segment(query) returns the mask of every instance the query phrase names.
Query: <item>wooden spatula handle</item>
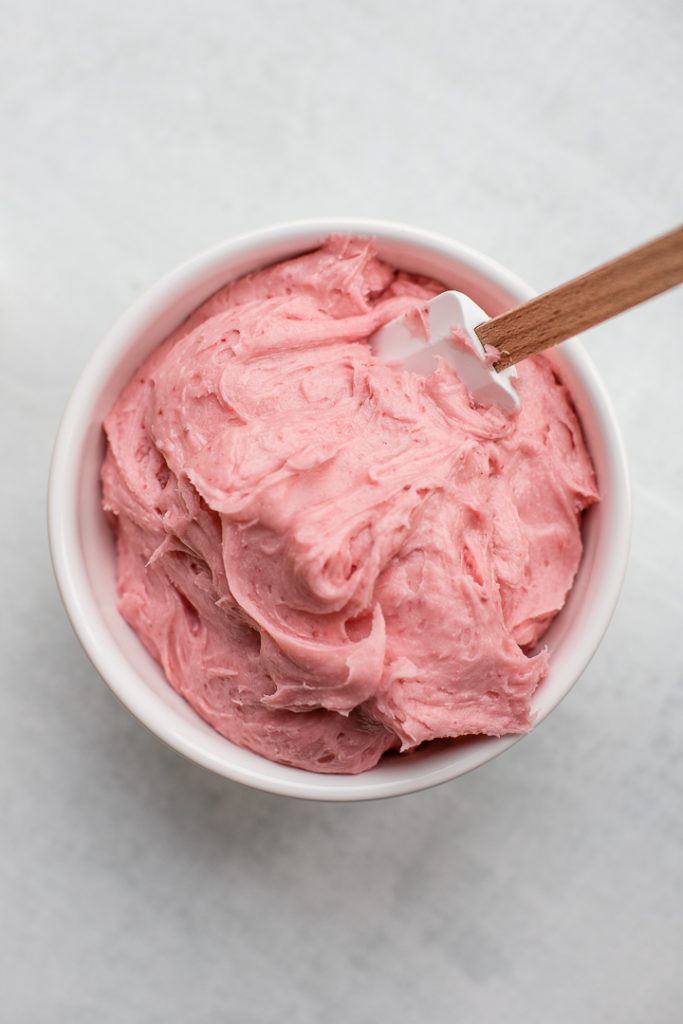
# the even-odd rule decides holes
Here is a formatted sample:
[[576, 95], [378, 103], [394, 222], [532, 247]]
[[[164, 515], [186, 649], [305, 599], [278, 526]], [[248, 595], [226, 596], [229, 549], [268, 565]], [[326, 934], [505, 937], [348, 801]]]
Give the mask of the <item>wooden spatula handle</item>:
[[482, 344], [495, 346], [502, 353], [495, 365], [496, 370], [502, 369], [579, 333], [683, 282], [683, 226], [668, 233], [487, 322], [476, 327], [476, 333]]

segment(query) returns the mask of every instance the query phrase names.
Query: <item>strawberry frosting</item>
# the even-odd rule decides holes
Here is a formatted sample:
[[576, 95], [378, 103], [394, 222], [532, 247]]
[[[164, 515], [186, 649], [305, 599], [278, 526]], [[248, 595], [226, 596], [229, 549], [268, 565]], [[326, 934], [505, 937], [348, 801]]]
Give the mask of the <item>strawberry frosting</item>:
[[386, 751], [406, 751], [434, 738], [525, 732], [531, 727], [530, 700], [548, 670], [548, 654], [538, 642], [567, 597], [581, 557], [580, 513], [598, 498], [593, 468], [567, 391], [542, 356], [519, 366], [520, 412], [510, 418], [494, 407], [476, 406], [452, 369], [444, 364], [426, 378], [377, 361], [366, 342], [373, 330], [443, 290], [436, 282], [403, 274], [379, 260], [368, 239], [333, 238], [316, 251], [249, 275], [220, 289], [155, 351], [127, 385], [105, 422], [107, 450], [102, 469], [103, 503], [116, 535], [119, 608], [176, 689], [206, 721], [230, 740], [274, 760], [317, 772], [356, 773], [372, 767]]

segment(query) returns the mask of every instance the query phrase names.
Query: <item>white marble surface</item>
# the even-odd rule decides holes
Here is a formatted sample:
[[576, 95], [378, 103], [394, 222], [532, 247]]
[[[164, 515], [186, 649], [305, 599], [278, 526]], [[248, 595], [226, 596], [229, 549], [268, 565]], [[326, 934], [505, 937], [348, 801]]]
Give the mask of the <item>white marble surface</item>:
[[296, 217], [341, 213], [399, 219], [450, 234], [494, 255], [538, 288], [549, 287], [681, 221], [682, 8], [676, 0], [575, 0], [573, 4], [356, 0], [302, 3], [26, 1], [3, 2], [0, 40], [0, 279], [2, 503], [2, 709], [0, 713], [0, 1018], [13, 1022], [355, 1021], [630, 1022], [679, 1022], [683, 997], [683, 600], [681, 555], [683, 472], [679, 394], [683, 380], [682, 289], [590, 332], [587, 341], [613, 396], [630, 454], [635, 503], [632, 557], [620, 605], [601, 649], [571, 695], [539, 730], [493, 764], [435, 791], [375, 804], [338, 806], [303, 803], [249, 791], [193, 766], [152, 738], [116, 701], [84, 658], [62, 610], [50, 568], [45, 531], [46, 474], [57, 421], [81, 365], [118, 313], [164, 271], [208, 245], [242, 230]]

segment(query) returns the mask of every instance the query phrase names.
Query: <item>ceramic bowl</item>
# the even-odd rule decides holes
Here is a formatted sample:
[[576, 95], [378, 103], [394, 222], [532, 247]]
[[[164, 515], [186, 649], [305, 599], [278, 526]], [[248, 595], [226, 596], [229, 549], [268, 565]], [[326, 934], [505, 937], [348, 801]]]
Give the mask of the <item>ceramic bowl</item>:
[[[405, 225], [362, 219], [334, 218], [277, 225], [226, 241], [172, 271], [135, 302], [96, 348], [76, 384], [59, 426], [50, 473], [48, 508], [50, 547], [58, 585], [73, 628], [98, 672], [124, 704], [150, 730], [186, 757], [225, 777], [273, 793], [329, 801], [363, 800], [409, 793], [453, 779], [503, 753], [522, 737], [476, 737], [427, 745], [412, 754], [385, 756], [375, 768], [356, 776], [319, 774], [278, 764], [230, 743], [207, 725], [169, 685], [159, 667], [117, 611], [114, 540], [101, 508], [99, 473], [104, 451], [102, 420], [129, 379], [154, 348], [199, 305], [226, 282], [256, 269], [314, 248], [333, 233], [372, 236], [381, 257], [400, 268], [432, 277], [468, 294], [491, 316], [533, 296], [533, 290], [496, 262], [462, 243]], [[543, 638], [551, 653], [549, 674], [535, 694], [532, 707], [537, 725], [551, 712], [579, 678], [603, 636], [616, 603], [626, 565], [630, 532], [630, 501], [626, 457], [611, 403], [594, 367], [579, 342], [571, 340], [549, 355], [571, 392], [595, 466], [602, 500], [584, 515], [584, 555], [568, 601]]]

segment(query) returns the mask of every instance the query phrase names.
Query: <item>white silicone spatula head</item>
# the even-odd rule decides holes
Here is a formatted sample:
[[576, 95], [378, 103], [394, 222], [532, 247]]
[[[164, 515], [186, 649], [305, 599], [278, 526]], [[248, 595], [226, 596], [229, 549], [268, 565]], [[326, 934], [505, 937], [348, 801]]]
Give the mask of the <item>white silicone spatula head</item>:
[[427, 376], [437, 367], [439, 357], [453, 366], [475, 401], [481, 404], [496, 404], [507, 414], [513, 413], [520, 403], [513, 384], [516, 374], [514, 367], [497, 372], [493, 368], [474, 329], [488, 319], [483, 310], [464, 294], [453, 290], [444, 292], [429, 301], [420, 309], [392, 320], [372, 335], [369, 340], [374, 354], [384, 362], [401, 362], [403, 369]]

